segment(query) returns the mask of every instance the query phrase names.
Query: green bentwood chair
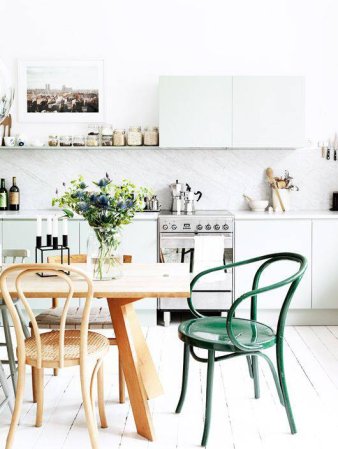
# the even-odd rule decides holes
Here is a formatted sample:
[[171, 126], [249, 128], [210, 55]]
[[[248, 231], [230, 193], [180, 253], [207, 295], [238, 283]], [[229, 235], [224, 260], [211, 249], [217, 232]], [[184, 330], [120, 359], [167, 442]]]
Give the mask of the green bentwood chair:
[[[250, 377], [253, 378], [255, 398], [260, 398], [258, 362], [258, 357], [262, 357], [268, 364], [273, 376], [281, 404], [285, 407], [292, 435], [297, 432], [289, 399], [285, 376], [283, 354], [284, 332], [286, 319], [290, 303], [307, 267], [307, 259], [300, 254], [284, 252], [266, 255], [206, 270], [195, 276], [191, 283], [191, 296], [194, 285], [201, 277], [213, 272], [242, 266], [263, 261], [254, 276], [252, 290], [244, 294], [234, 301], [226, 317], [207, 317], [198, 312], [193, 305], [192, 297], [188, 298], [188, 305], [195, 318], [181, 323], [178, 329], [179, 338], [184, 342], [184, 351], [182, 385], [180, 398], [175, 412], [180, 414], [185, 399], [188, 381], [189, 358], [190, 354], [196, 361], [207, 363], [207, 378], [205, 424], [201, 445], [207, 445], [211, 416], [214, 363], [241, 356], [246, 356], [248, 364]], [[267, 325], [257, 321], [257, 295], [289, 285], [286, 295], [280, 310], [276, 331]], [[274, 284], [259, 288], [259, 281], [264, 270], [269, 266], [280, 261], [291, 261], [299, 264], [298, 271], [291, 276]], [[251, 298], [250, 319], [235, 318], [236, 309], [246, 298]], [[277, 371], [269, 357], [260, 351], [276, 345]], [[194, 347], [208, 350], [208, 358], [202, 358], [194, 352]], [[216, 356], [216, 352], [224, 352], [229, 354]]]

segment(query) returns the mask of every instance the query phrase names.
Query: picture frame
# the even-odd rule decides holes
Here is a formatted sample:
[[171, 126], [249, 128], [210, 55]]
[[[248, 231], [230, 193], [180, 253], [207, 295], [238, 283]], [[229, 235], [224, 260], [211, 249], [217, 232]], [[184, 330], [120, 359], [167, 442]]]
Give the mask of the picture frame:
[[104, 121], [104, 64], [102, 59], [89, 59], [87, 60], [18, 60], [18, 105], [19, 121], [30, 123], [87, 123]]

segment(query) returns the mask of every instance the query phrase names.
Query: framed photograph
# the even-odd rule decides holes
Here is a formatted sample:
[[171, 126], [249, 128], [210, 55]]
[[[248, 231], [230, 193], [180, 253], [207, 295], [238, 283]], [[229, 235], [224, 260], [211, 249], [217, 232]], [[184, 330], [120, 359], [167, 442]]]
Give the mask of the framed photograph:
[[56, 122], [69, 123], [74, 122], [78, 123], [99, 122], [104, 121], [103, 80], [103, 60], [83, 60], [75, 61], [51, 60], [33, 61], [25, 60], [18, 63], [18, 96], [19, 120], [23, 122], [38, 123]]

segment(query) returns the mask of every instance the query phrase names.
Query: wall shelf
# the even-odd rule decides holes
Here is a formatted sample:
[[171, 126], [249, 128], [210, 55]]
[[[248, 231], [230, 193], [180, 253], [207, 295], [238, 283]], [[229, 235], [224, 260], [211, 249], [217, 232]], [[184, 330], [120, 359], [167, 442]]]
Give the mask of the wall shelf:
[[30, 150], [55, 151], [67, 151], [92, 150], [119, 151], [152, 150], [205, 150], [207, 149], [226, 150], [229, 149], [224, 147], [210, 148], [202, 147], [186, 148], [188, 147], [182, 148], [163, 147], [157, 146], [125, 146], [121, 147], [115, 146], [78, 146], [62, 147], [58, 146], [54, 147], [46, 146], [39, 147], [29, 146], [18, 146], [12, 147], [0, 146], [0, 152], [3, 151], [21, 150], [24, 151]]
[[[101, 146], [93, 147], [83, 146], [59, 147], [61, 146], [53, 147], [45, 146], [41, 147], [27, 146], [18, 146], [12, 147], [0, 146], [0, 151], [11, 151], [16, 150], [27, 151], [31, 150], [52, 151], [79, 151], [83, 150], [88, 151], [92, 150], [94, 151], [98, 150], [111, 151], [125, 151], [150, 150], [154, 151], [171, 150], [188, 150], [192, 151], [201, 150], [237, 150], [235, 151], [244, 150], [294, 150], [297, 148], [293, 148], [289, 147], [287, 148], [269, 147], [270, 148], [264, 147], [260, 148], [238, 147], [173, 147], [151, 146], [125, 146], [121, 147], [113, 146]], [[311, 147], [304, 147], [301, 149], [315, 149], [317, 148]]]

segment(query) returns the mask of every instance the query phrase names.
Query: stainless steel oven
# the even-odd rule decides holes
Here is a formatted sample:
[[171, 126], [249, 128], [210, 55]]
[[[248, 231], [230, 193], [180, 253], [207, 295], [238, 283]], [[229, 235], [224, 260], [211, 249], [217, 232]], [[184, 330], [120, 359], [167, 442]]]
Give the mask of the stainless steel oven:
[[[184, 263], [189, 264], [189, 268], [192, 278], [194, 274], [194, 258], [195, 236], [213, 235], [222, 237], [223, 255], [223, 264], [233, 261], [233, 219], [230, 213], [226, 211], [197, 211], [193, 214], [178, 215], [170, 212], [161, 212], [159, 219], [158, 258], [161, 263]], [[198, 309], [205, 311], [222, 312], [227, 310], [232, 303], [233, 287], [233, 273], [231, 269], [218, 274], [217, 279], [209, 283], [197, 283], [194, 289], [194, 303]], [[169, 324], [171, 311], [188, 310], [187, 302], [179, 298], [158, 298], [158, 309], [163, 315], [165, 325]]]

